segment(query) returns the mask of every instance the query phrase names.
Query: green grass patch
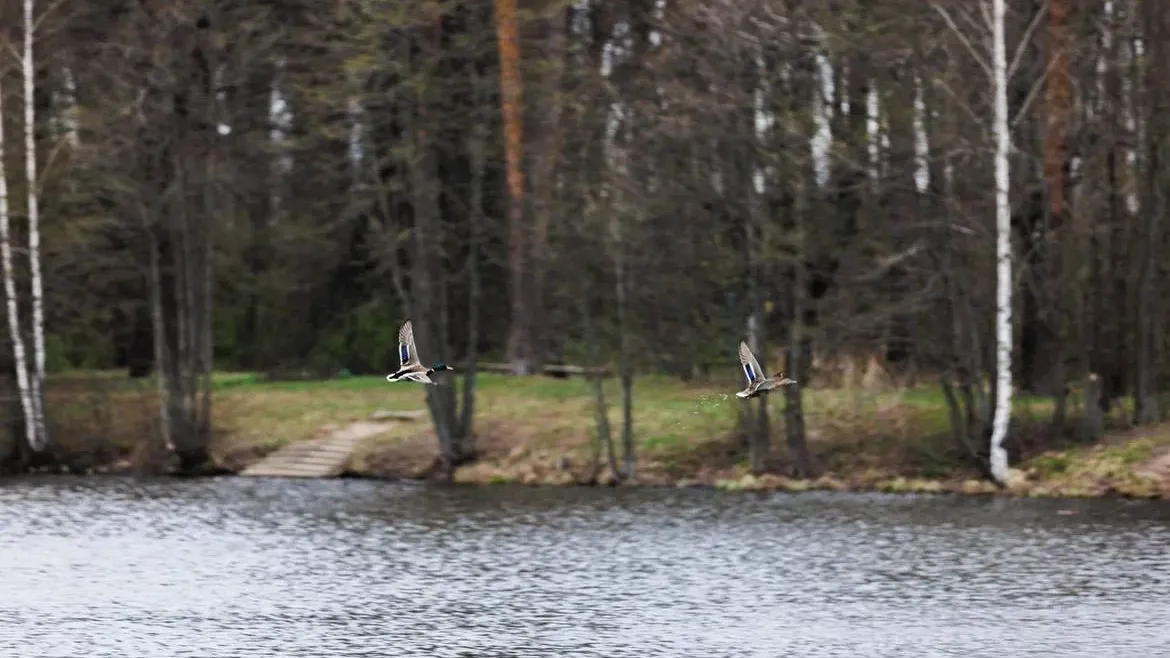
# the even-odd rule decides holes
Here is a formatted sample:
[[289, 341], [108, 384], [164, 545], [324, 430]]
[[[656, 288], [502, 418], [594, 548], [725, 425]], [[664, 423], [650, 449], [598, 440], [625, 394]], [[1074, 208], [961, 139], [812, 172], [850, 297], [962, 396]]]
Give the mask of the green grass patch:
[[[808, 443], [818, 465], [835, 487], [860, 483], [895, 490], [928, 490], [927, 480], [969, 481], [977, 476], [952, 439], [944, 395], [936, 389], [807, 389], [803, 397]], [[523, 377], [486, 373], [477, 378], [477, 444], [480, 462], [466, 470], [466, 479], [483, 482], [572, 482], [590, 471], [595, 450], [596, 414], [591, 384], [580, 378]], [[216, 372], [213, 376], [215, 452], [226, 464], [243, 464], [288, 443], [319, 436], [323, 428], [366, 419], [376, 410], [425, 410], [425, 389], [412, 383], [388, 383], [380, 376], [341, 376], [321, 381], [270, 381], [258, 373]], [[634, 429], [639, 472], [650, 481], [698, 480], [740, 482], [746, 471], [746, 447], [737, 434], [737, 422], [745, 403], [734, 397], [737, 380], [686, 382], [663, 376], [638, 376], [634, 385]], [[47, 388], [54, 435], [69, 449], [100, 461], [126, 455], [158, 429], [157, 389], [153, 378], [128, 379], [122, 371], [90, 371], [53, 374]], [[1155, 428], [1138, 435], [1122, 435], [1092, 447], [1029, 437], [1029, 451], [1020, 467], [1033, 478], [1075, 491], [1130, 487], [1142, 479], [1133, 474], [1170, 446], [1170, 430]], [[434, 460], [436, 442], [427, 416], [418, 422], [387, 422], [387, 432], [367, 440], [354, 468], [360, 472], [415, 476]], [[1048, 422], [1053, 404], [1046, 398], [1015, 396], [1013, 431], [1030, 432]], [[788, 460], [784, 438], [785, 400], [781, 394], [766, 399], [772, 423], [774, 468], [782, 472]], [[603, 384], [614, 443], [620, 449], [622, 422], [620, 385], [614, 379]], [[462, 372], [443, 383], [460, 388]], [[784, 480], [784, 487], [814, 486]]]

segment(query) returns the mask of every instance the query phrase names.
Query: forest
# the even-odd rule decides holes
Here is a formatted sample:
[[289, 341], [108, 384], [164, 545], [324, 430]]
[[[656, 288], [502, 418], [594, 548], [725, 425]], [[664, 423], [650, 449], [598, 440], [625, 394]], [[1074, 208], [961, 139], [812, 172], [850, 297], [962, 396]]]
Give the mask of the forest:
[[[0, 461], [15, 470], [62, 461], [82, 396], [89, 415], [110, 415], [109, 396], [68, 384], [77, 373], [114, 372], [149, 389], [155, 421], [139, 440], [176, 454], [179, 472], [203, 469], [216, 433], [213, 372], [251, 372], [270, 379], [383, 375], [397, 368], [397, 331], [409, 317], [422, 355], [455, 366], [454, 385], [424, 388], [442, 472], [477, 459], [477, 363], [504, 362], [516, 378], [534, 378], [549, 364], [605, 367], [617, 389], [586, 369], [592, 425], [616, 474], [633, 475], [640, 377], [743, 384], [735, 349], [744, 338], [770, 373], [782, 369], [798, 381], [768, 403], [738, 405], [736, 425], [753, 472], [768, 470], [773, 452], [797, 476], [817, 471], [803, 406], [810, 389], [847, 387], [860, 371], [875, 370], [899, 388], [930, 387], [945, 400], [947, 448], [987, 475], [996, 389], [996, 141], [991, 4], [958, 0], [907, 1], [691, 0], [408, 0], [146, 0], [0, 1], [0, 135], [6, 318], [2, 390], [7, 432]], [[1170, 185], [1170, 82], [1157, 67], [1170, 45], [1170, 17], [1156, 2], [1008, 0], [1003, 18], [1010, 199], [1012, 391], [1050, 401], [1039, 431], [1012, 425], [1006, 444], [1014, 459], [1066, 437], [1099, 441], [1105, 416], [1120, 409], [1126, 426], [1158, 424], [1167, 409], [1165, 216]]]

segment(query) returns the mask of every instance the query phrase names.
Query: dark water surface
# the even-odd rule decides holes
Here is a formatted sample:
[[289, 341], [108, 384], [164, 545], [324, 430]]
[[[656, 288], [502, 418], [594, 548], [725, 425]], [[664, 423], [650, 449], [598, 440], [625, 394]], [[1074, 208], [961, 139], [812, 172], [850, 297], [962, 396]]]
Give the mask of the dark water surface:
[[698, 490], [441, 489], [353, 480], [295, 481], [231, 478], [198, 480], [32, 477], [0, 480], [0, 655], [27, 658], [445, 656], [736, 657], [1033, 657], [1151, 658], [1170, 655], [1170, 504], [1154, 502], [1026, 500], [836, 494], [729, 494]]

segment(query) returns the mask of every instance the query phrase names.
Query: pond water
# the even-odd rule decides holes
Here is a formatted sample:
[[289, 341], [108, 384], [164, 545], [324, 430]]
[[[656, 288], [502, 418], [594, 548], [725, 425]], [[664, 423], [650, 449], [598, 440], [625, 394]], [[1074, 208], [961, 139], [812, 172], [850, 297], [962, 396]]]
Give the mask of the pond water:
[[442, 488], [354, 480], [154, 479], [47, 477], [0, 479], [0, 655], [27, 658], [446, 656], [747, 657], [1056, 657], [1149, 658], [1170, 653], [1170, 503], [1113, 500], [1069, 501], [841, 494], [732, 494], [701, 490]]

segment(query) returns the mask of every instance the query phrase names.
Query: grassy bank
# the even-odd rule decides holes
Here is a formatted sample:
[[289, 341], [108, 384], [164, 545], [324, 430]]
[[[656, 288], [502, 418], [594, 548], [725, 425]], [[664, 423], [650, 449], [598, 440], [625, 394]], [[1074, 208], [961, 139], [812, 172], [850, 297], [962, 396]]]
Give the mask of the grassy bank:
[[[729, 488], [802, 490], [811, 488], [990, 493], [995, 489], [979, 479], [950, 437], [945, 402], [937, 390], [805, 390], [808, 439], [822, 477], [808, 482], [771, 475], [756, 478], [746, 474], [746, 448], [733, 432], [739, 402], [733, 395], [737, 382], [686, 384], [673, 379], [646, 375], [634, 384], [639, 483], [669, 485], [707, 484]], [[583, 380], [485, 375], [480, 378], [476, 429], [480, 460], [457, 471], [456, 480], [473, 483], [573, 484], [591, 479], [596, 452], [592, 400]], [[253, 374], [220, 373], [215, 377], [215, 459], [228, 469], [240, 469], [288, 442], [305, 440], [383, 410], [424, 409], [423, 388], [409, 384], [389, 384], [380, 377], [352, 377], [312, 382], [268, 382]], [[1046, 438], [1051, 408], [1046, 400], [1017, 398], [1013, 433], [1019, 458], [1013, 490], [1026, 495], [1159, 495], [1170, 478], [1170, 461], [1163, 470], [1164, 453], [1170, 450], [1170, 426], [1112, 431], [1103, 442], [1089, 446]], [[53, 378], [48, 389], [55, 435], [72, 462], [82, 469], [131, 469], [142, 462], [140, 446], [157, 425], [157, 394], [150, 380], [133, 381], [114, 373], [74, 373]], [[396, 478], [420, 478], [435, 458], [435, 440], [427, 418], [416, 422], [387, 422], [385, 432], [366, 441], [350, 463], [354, 475]], [[778, 395], [770, 401], [774, 420], [774, 471], [784, 473], [787, 461], [782, 436], [783, 401]], [[609, 400], [618, 400], [616, 383], [608, 383]], [[619, 427], [619, 408], [610, 409], [615, 429]]]

